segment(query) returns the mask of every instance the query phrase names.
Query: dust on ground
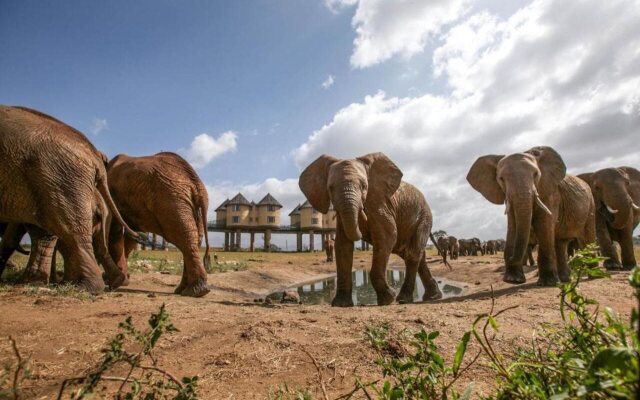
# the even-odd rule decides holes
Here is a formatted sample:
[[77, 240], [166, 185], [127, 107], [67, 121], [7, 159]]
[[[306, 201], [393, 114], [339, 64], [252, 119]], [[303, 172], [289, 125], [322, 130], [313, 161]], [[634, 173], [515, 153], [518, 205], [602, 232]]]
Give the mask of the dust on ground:
[[[380, 378], [380, 369], [375, 363], [377, 354], [363, 336], [367, 326], [388, 322], [393, 332], [424, 329], [441, 331], [437, 342], [450, 363], [458, 341], [477, 316], [490, 310], [492, 286], [498, 307], [520, 306], [500, 316], [500, 329], [494, 340], [498, 348], [507, 349], [512, 343], [529, 339], [541, 322], [553, 323], [560, 321], [558, 289], [536, 287], [536, 270], [529, 267], [526, 284], [514, 286], [502, 282], [503, 263], [501, 254], [451, 260], [451, 271], [431, 253], [429, 266], [433, 275], [467, 283], [469, 287], [463, 296], [435, 302], [385, 306], [359, 306], [347, 309], [333, 308], [327, 305], [284, 305], [253, 302], [269, 293], [336, 273], [335, 265], [325, 262], [323, 253], [217, 253], [223, 272], [210, 274], [208, 278], [212, 291], [207, 297], [196, 299], [172, 295], [180, 276], [169, 272], [144, 272], [153, 268], [148, 266], [133, 273], [129, 287], [96, 296], [60, 295], [49, 289], [2, 285], [0, 289], [0, 337], [13, 336], [23, 355], [31, 358], [33, 378], [23, 383], [27, 398], [54, 398], [64, 378], [86, 374], [101, 358], [100, 350], [117, 332], [118, 323], [131, 315], [135, 324], [142, 327], [163, 302], [179, 332], [169, 334], [161, 340], [157, 353], [160, 365], [178, 376], [198, 375], [201, 399], [266, 399], [285, 389], [307, 388], [314, 398], [322, 398], [320, 377], [314, 362], [318, 364], [329, 398], [335, 398], [352, 391], [356, 376], [364, 381]], [[619, 272], [606, 279], [586, 281], [580, 286], [586, 294], [626, 316], [634, 305], [633, 292], [627, 282], [628, 273]], [[476, 394], [488, 393], [494, 382], [494, 374], [480, 361], [460, 382], [461, 388], [474, 381]], [[179, 259], [180, 253], [155, 251], [138, 253], [137, 258], [165, 259], [164, 265]], [[371, 252], [355, 252], [354, 268], [369, 268]], [[390, 265], [402, 265], [402, 261], [392, 255]], [[472, 344], [469, 355], [476, 350]]]

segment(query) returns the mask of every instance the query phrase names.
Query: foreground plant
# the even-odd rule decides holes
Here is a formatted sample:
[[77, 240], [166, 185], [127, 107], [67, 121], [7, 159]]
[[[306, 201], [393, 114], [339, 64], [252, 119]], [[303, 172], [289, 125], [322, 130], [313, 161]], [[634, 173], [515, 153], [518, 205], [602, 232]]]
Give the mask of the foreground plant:
[[[349, 398], [360, 391], [368, 398], [373, 398], [372, 393], [380, 399], [468, 399], [471, 395], [470, 385], [461, 396], [453, 386], [482, 353], [498, 376], [494, 393], [484, 398], [500, 400], [507, 399], [637, 399], [640, 392], [639, 353], [640, 335], [639, 311], [640, 307], [640, 268], [636, 267], [630, 274], [629, 281], [633, 288], [638, 306], [632, 310], [630, 321], [625, 323], [613, 310], [606, 308], [601, 314], [598, 302], [582, 295], [578, 289], [580, 281], [609, 276], [596, 266], [604, 259], [596, 256], [594, 246], [576, 254], [570, 262], [572, 269], [570, 282], [560, 285], [560, 313], [562, 321], [559, 325], [542, 324], [539, 334], [526, 346], [517, 346], [508, 357], [494, 349], [492, 331], [498, 331], [498, 316], [514, 307], [495, 311], [495, 297], [488, 313], [478, 316], [470, 330], [464, 334], [458, 345], [451, 366], [447, 366], [435, 343], [439, 333], [422, 331], [414, 334], [409, 343], [411, 351], [396, 351], [400, 346], [388, 337], [388, 324], [366, 329], [368, 338], [381, 357], [376, 362], [382, 367], [383, 379], [364, 384], [357, 378], [354, 390], [342, 398]], [[473, 338], [482, 350], [465, 367], [461, 368], [468, 344]]]
[[[171, 322], [163, 304], [157, 314], [152, 314], [148, 322], [150, 328], [145, 331], [140, 331], [133, 325], [131, 316], [118, 325], [121, 331], [114, 337], [102, 351], [104, 355], [103, 359], [93, 372], [85, 376], [66, 379], [62, 384], [57, 399], [62, 399], [66, 391], [72, 387], [76, 387], [71, 395], [71, 399], [82, 399], [98, 392], [105, 395], [110, 395], [117, 399], [143, 399], [147, 400], [162, 399], [187, 400], [196, 399], [197, 376], [177, 378], [169, 372], [160, 367], [153, 351], [159, 339], [166, 333], [179, 331]], [[124, 365], [126, 372], [125, 376], [110, 376], [105, 374]], [[138, 351], [130, 351], [134, 347]]]

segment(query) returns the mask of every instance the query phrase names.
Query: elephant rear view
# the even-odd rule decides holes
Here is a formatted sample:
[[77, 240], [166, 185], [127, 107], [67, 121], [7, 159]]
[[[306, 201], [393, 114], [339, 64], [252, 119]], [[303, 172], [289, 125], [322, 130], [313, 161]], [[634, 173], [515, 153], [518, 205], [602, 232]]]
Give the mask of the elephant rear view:
[[[208, 294], [207, 277], [204, 266], [209, 263], [209, 246], [207, 232], [208, 195], [205, 186], [189, 163], [175, 153], [163, 152], [151, 156], [133, 157], [121, 154], [112, 159], [108, 165], [109, 188], [126, 222], [139, 231], [155, 233], [172, 243], [183, 253], [184, 267], [181, 282], [174, 292], [186, 296], [199, 297]], [[128, 238], [123, 237], [121, 228], [117, 224], [111, 228], [109, 243], [111, 255], [122, 271], [127, 271], [127, 259], [131, 251], [135, 249], [136, 243]], [[200, 259], [200, 245], [203, 234], [206, 246], [204, 260]]]
[[[101, 155], [82, 133], [52, 117], [37, 111], [21, 107], [0, 106], [0, 194], [0, 222], [28, 224], [48, 235], [54, 235], [66, 244], [65, 280], [75, 283], [92, 292], [102, 291], [105, 285], [94, 254], [92, 239], [96, 201], [103, 202], [117, 220], [121, 221], [127, 234], [133, 237], [138, 237], [123, 221], [108, 190], [106, 170]], [[124, 281], [124, 276], [111, 278], [120, 282]], [[35, 247], [40, 243], [36, 239]]]

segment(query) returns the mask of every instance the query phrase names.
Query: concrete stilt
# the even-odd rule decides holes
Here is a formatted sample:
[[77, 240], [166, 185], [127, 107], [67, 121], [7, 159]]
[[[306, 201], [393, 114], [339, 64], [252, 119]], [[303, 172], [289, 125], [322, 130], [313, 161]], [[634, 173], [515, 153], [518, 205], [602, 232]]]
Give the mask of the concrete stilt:
[[298, 232], [297, 234], [296, 232], [296, 237], [297, 241], [296, 246], [297, 244], [297, 252], [302, 252], [302, 233]]
[[224, 251], [229, 251], [229, 236], [230, 236], [228, 231], [225, 231], [224, 234]]
[[264, 234], [264, 243], [266, 253], [271, 251], [271, 230], [267, 229]]
[[250, 232], [250, 249], [249, 247], [250, 252], [254, 252], [255, 250], [255, 232]]
[[309, 249], [312, 253], [314, 250], [314, 235], [315, 237], [314, 231], [310, 231], [309, 236]]
[[240, 251], [241, 247], [241, 232], [239, 229], [237, 232], [236, 230], [236, 235], [235, 242], [236, 246], [235, 247], [235, 251]]

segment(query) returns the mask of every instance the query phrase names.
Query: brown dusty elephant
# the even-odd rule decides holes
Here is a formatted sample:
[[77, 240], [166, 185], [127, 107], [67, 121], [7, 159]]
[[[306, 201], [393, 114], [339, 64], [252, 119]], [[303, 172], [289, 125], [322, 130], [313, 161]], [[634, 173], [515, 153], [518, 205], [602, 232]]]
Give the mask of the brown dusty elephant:
[[337, 232], [335, 242], [337, 273], [337, 290], [332, 306], [353, 306], [352, 291], [352, 269], [354, 242], [363, 239], [373, 245], [373, 260], [370, 274], [379, 305], [386, 305], [394, 302], [395, 294], [386, 282], [386, 267], [391, 253], [397, 254], [404, 260], [406, 267], [406, 276], [396, 300], [400, 302], [412, 302], [417, 272], [426, 290], [422, 300], [436, 299], [442, 296], [440, 291], [427, 266], [425, 250], [432, 226], [432, 213], [422, 193], [415, 187], [402, 181], [402, 172], [384, 153], [373, 153], [354, 159], [342, 160], [326, 155], [320, 156], [303, 171], [299, 179], [299, 186], [313, 207], [322, 213], [326, 213], [331, 202], [337, 212]]
[[333, 239], [329, 238], [325, 240], [324, 244], [326, 255], [326, 262], [333, 262], [334, 258], [334, 252], [335, 242]]
[[496, 204], [506, 204], [506, 212], [508, 219], [508, 226], [505, 255], [506, 268], [503, 280], [509, 283], [524, 283], [526, 279], [523, 270], [523, 263], [527, 250], [531, 229], [535, 232], [539, 248], [538, 255], [539, 285], [555, 285], [559, 280], [568, 281], [570, 272], [567, 260], [567, 245], [570, 240], [576, 238], [583, 243], [592, 243], [595, 237], [594, 201], [588, 186], [584, 181], [573, 176], [566, 175], [566, 167], [560, 155], [550, 147], [542, 146], [533, 148], [525, 152], [508, 155], [487, 155], [476, 159], [467, 176], [468, 182], [488, 200]]
[[[133, 157], [122, 154], [115, 157], [108, 164], [109, 189], [126, 222], [140, 231], [149, 232], [160, 235], [173, 244], [183, 253], [184, 267], [181, 282], [174, 292], [186, 296], [201, 297], [209, 292], [205, 267], [209, 262], [209, 246], [207, 234], [207, 226], [208, 192], [192, 166], [176, 153], [162, 152], [151, 156]], [[113, 221], [111, 229], [110, 240], [110, 253], [122, 271], [127, 271], [127, 258], [136, 245], [133, 240], [123, 237], [122, 230], [117, 221]], [[200, 259], [200, 245], [203, 235], [206, 243], [204, 260]]]
[[[108, 190], [107, 176], [102, 156], [82, 133], [50, 116], [37, 111], [21, 107], [0, 106], [0, 156], [4, 160], [0, 165], [0, 221], [7, 223], [21, 223], [33, 226], [37, 236], [33, 242], [32, 251], [42, 243], [40, 236], [44, 239], [53, 235], [64, 242], [67, 247], [67, 261], [65, 265], [65, 280], [72, 282], [91, 292], [103, 291], [105, 285], [94, 254], [92, 238], [95, 209], [103, 202], [117, 220], [122, 222], [127, 235], [138, 238], [136, 234], [124, 223]], [[118, 287], [126, 278], [117, 270], [117, 276], [109, 276], [112, 287]]]
[[[633, 242], [633, 232], [640, 221], [640, 171], [630, 167], [621, 167], [617, 168], [607, 168], [591, 173], [581, 174], [577, 176], [587, 182], [591, 188], [596, 206], [596, 231], [598, 244], [602, 255], [608, 259], [604, 261], [605, 268], [629, 270], [637, 265], [634, 253]], [[621, 261], [613, 244], [614, 240], [621, 246]]]

